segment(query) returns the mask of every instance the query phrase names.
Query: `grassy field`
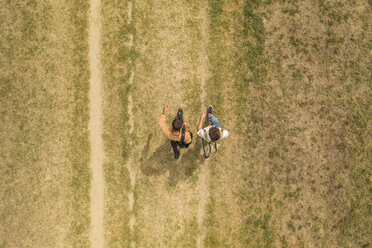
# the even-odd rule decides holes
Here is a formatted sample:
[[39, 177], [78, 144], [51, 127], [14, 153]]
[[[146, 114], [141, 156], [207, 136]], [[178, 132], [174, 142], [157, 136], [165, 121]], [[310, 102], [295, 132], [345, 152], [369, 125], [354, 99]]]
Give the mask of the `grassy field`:
[[210, 58], [213, 75], [210, 80], [211, 90], [216, 90], [210, 101], [225, 113], [222, 118], [229, 121], [226, 128], [232, 131], [231, 139], [227, 140], [230, 157], [220, 153], [212, 170], [212, 189], [209, 207], [207, 246], [212, 247], [370, 247], [371, 219], [371, 196], [370, 192], [371, 174], [371, 33], [369, 25], [372, 16], [368, 12], [371, 6], [367, 2], [351, 3], [340, 1], [336, 3], [301, 1], [247, 1], [238, 3], [221, 2], [211, 2], [209, 11], [211, 20]]
[[[206, 243], [210, 247], [229, 247], [237, 245], [248, 247], [370, 247], [371, 219], [370, 187], [371, 161], [371, 34], [369, 26], [372, 17], [368, 12], [370, 4], [361, 2], [352, 4], [345, 1], [312, 3], [295, 1], [281, 2], [247, 1], [238, 5], [224, 2], [210, 4], [211, 21], [216, 24], [211, 41], [210, 59], [214, 62], [215, 73], [210, 85], [220, 87], [213, 96], [228, 120], [233, 135], [238, 134], [239, 138], [230, 147], [233, 158], [220, 154], [221, 163], [213, 168], [211, 182], [215, 184], [210, 203], [208, 224], [210, 228]], [[228, 98], [221, 93], [222, 89], [231, 89], [233, 97]], [[234, 57], [235, 61], [229, 61], [226, 57]], [[228, 187], [217, 187], [225, 183]]]
[[[320, 1], [316, 3], [293, 1], [210, 1], [207, 6], [208, 20], [208, 79], [205, 87], [207, 99], [201, 99], [201, 49], [203, 38], [200, 13], [203, 6], [193, 1], [183, 1], [171, 5], [166, 1], [134, 2], [133, 21], [127, 26], [125, 19], [127, 9], [124, 4], [121, 12], [115, 12], [118, 36], [128, 41], [128, 33], [134, 34], [134, 44], [130, 50], [125, 43], [112, 39], [110, 47], [117, 49], [123, 54], [121, 65], [111, 64], [121, 72], [116, 80], [116, 104], [122, 108], [120, 121], [109, 125], [118, 125], [112, 135], [112, 144], [116, 144], [118, 135], [123, 138], [116, 148], [122, 171], [115, 174], [118, 182], [113, 183], [122, 197], [114, 196], [119, 220], [129, 220], [129, 215], [134, 214], [136, 220], [134, 235], [128, 239], [128, 225], [121, 228], [122, 232], [108, 224], [107, 230], [115, 229], [116, 235], [108, 236], [110, 240], [133, 240], [138, 247], [194, 247], [201, 230], [196, 219], [198, 208], [200, 167], [204, 165], [200, 155], [200, 142], [184, 154], [180, 161], [174, 163], [168, 142], [163, 139], [156, 126], [162, 106], [169, 105], [173, 114], [179, 106], [184, 108], [187, 121], [192, 124], [194, 133], [200, 111], [209, 103], [213, 104], [224, 128], [228, 129], [232, 135], [223, 143], [223, 148], [208, 164], [210, 171], [210, 193], [204, 223], [206, 230], [205, 246], [210, 247], [320, 247], [357, 247], [370, 245], [371, 197], [369, 189], [371, 170], [370, 144], [371, 58], [370, 4], [362, 1], [353, 3], [342, 1], [332, 3]], [[128, 204], [129, 178], [125, 162], [132, 155], [137, 169], [133, 214], [118, 206]], [[134, 132], [129, 134], [127, 105], [128, 93], [134, 97]], [[127, 84], [131, 73], [135, 73], [132, 87]], [[127, 147], [130, 138], [135, 145]]]
[[[372, 2], [368, 0], [301, 1], [295, 0], [253, 0], [165, 1], [103, 0], [101, 5], [102, 23], [102, 41], [103, 137], [105, 149], [104, 175], [105, 181], [105, 241], [107, 247], [372, 247], [372, 168], [371, 111], [372, 65]], [[89, 3], [76, 1], [0, 1], [0, 103], [0, 247], [89, 247], [89, 193], [90, 185], [88, 125], [88, 91], [89, 83], [87, 31]], [[169, 141], [164, 138], [157, 123], [164, 105], [169, 105], [167, 120], [170, 124], [179, 106], [184, 109], [184, 117], [194, 135], [192, 147], [182, 151], [180, 159], [174, 160]], [[211, 103], [223, 129], [229, 130], [229, 137], [221, 142], [221, 149], [207, 161], [202, 158], [201, 141], [195, 134], [200, 114]]]
[[87, 126], [88, 118], [87, 97], [88, 85], [86, 13], [89, 7], [84, 1], [63, 2], [31, 1], [0, 1], [0, 8], [0, 106], [0, 237], [0, 247], [85, 247], [89, 245], [87, 237], [89, 226], [89, 202], [90, 172], [88, 168], [89, 150]]
[[[103, 29], [107, 34], [103, 40], [105, 84], [106, 97], [105, 124], [106, 151], [108, 151], [108, 161], [105, 166], [107, 188], [106, 219], [106, 244], [113, 247], [119, 247], [133, 240], [138, 247], [154, 246], [175, 246], [182, 244], [187, 247], [194, 246], [196, 239], [197, 226], [195, 219], [198, 201], [198, 193], [195, 184], [197, 178], [192, 179], [194, 183], [185, 183], [192, 175], [197, 166], [193, 154], [199, 151], [200, 145], [184, 155], [179, 163], [175, 164], [170, 153], [170, 144], [160, 135], [157, 123], [163, 105], [170, 104], [170, 115], [174, 115], [179, 105], [187, 109], [186, 118], [194, 127], [197, 117], [190, 114], [200, 111], [200, 72], [198, 68], [200, 37], [200, 19], [198, 15], [199, 7], [186, 2], [175, 5], [160, 1], [156, 3], [134, 3], [132, 23], [128, 19], [128, 2], [113, 3], [108, 1], [104, 6], [103, 15], [108, 27]], [[132, 237], [129, 237], [129, 225], [128, 196], [130, 189], [130, 182], [127, 162], [130, 156], [136, 167], [137, 182], [134, 190], [135, 204], [132, 211], [135, 216], [136, 222]], [[128, 98], [129, 93], [133, 98], [134, 133], [129, 133]], [[130, 47], [130, 35], [133, 35], [133, 45]], [[128, 85], [132, 73], [133, 85]], [[188, 39], [193, 38], [186, 43], [178, 41]], [[186, 227], [180, 231], [180, 223]], [[154, 13], [154, 7], [160, 13]], [[184, 12], [182, 16], [174, 14]], [[129, 147], [129, 142], [134, 145]]]
[[106, 234], [105, 235], [107, 247], [120, 247], [124, 245], [129, 246], [130, 233], [129, 229], [128, 193], [130, 186], [129, 174], [125, 164], [128, 158], [128, 138], [129, 134], [128, 119], [128, 93], [129, 89], [128, 84], [129, 79], [128, 70], [131, 66], [132, 54], [127, 43], [129, 40], [128, 35], [131, 31], [129, 26], [127, 13], [128, 1], [103, 1], [102, 6], [103, 25], [102, 28], [102, 44], [103, 84], [104, 98], [103, 107], [104, 141], [105, 145], [106, 161], [104, 165], [105, 179], [105, 202], [106, 206], [105, 219]]

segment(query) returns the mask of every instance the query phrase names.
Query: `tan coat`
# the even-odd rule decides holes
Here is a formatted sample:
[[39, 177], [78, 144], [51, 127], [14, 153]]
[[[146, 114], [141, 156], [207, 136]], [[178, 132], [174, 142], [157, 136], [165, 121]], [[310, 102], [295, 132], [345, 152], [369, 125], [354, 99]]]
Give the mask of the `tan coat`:
[[[171, 124], [169, 127], [166, 123], [166, 115], [162, 114], [159, 121], [159, 126], [160, 126], [162, 131], [166, 138], [167, 138], [174, 141], [181, 141], [181, 138], [182, 132], [180, 129], [179, 135], [176, 136], [172, 134], [172, 128]], [[192, 141], [189, 130], [188, 132], [187, 130], [187, 126], [185, 129], [185, 137], [184, 142], [188, 144]]]

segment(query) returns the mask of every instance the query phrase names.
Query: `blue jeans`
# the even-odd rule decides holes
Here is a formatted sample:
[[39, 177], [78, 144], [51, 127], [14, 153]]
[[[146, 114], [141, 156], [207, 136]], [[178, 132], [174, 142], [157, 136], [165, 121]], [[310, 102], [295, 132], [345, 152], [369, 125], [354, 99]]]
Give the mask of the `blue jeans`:
[[220, 123], [219, 123], [217, 118], [211, 114], [207, 116], [209, 117], [208, 118], [211, 123], [211, 125], [213, 125], [219, 128], [221, 128], [221, 127]]

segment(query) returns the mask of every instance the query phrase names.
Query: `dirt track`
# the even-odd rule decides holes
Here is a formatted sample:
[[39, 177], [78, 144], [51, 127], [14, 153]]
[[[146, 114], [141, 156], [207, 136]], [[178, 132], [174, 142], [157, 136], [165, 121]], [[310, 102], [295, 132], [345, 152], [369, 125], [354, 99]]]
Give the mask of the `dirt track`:
[[103, 163], [105, 159], [102, 136], [102, 95], [101, 91], [102, 87], [101, 64], [100, 60], [101, 54], [101, 13], [101, 0], [90, 0], [89, 31], [89, 50], [90, 80], [89, 103], [90, 115], [89, 125], [91, 149], [91, 153], [90, 164], [92, 172], [92, 176], [90, 196], [91, 231], [90, 236], [91, 247], [104, 247], [104, 186]]
[[[209, 163], [207, 162], [201, 167], [199, 182], [198, 180], [200, 191], [200, 200], [198, 208], [198, 220], [199, 234], [197, 240], [197, 247], [203, 247], [204, 238], [205, 238], [204, 218], [209, 196]], [[200, 15], [202, 20], [201, 28], [202, 38], [201, 58], [202, 62], [201, 67], [201, 103], [204, 108], [206, 104], [206, 96], [207, 94], [205, 89], [206, 85], [206, 81], [209, 76], [208, 69], [208, 59], [207, 52], [208, 38], [209, 38], [208, 34], [209, 30], [208, 29], [209, 23], [207, 13], [207, 6], [205, 2], [205, 5], [201, 7]]]

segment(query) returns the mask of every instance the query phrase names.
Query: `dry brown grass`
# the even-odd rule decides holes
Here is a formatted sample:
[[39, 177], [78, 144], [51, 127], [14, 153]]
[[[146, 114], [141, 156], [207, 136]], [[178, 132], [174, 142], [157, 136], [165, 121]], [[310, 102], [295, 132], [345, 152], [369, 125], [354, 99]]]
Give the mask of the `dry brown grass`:
[[[234, 5], [223, 2], [220, 7], [214, 3], [211, 14], [216, 24], [215, 39], [211, 41], [212, 45], [221, 49], [219, 54], [214, 48], [210, 54], [215, 68], [211, 86], [221, 85], [214, 96], [221, 111], [221, 119], [228, 119], [227, 128], [233, 133], [225, 153], [217, 156], [211, 179], [212, 185], [207, 243], [210, 247], [231, 246], [268, 247], [273, 246], [304, 247], [357, 247], [370, 245], [370, 193], [368, 188], [370, 171], [370, 103], [371, 99], [370, 46], [371, 33], [368, 27], [371, 17], [368, 13], [369, 3], [352, 4], [345, 1], [312, 3], [312, 1], [268, 4], [258, 0]], [[221, 94], [222, 88], [228, 89], [234, 87], [236, 99]], [[229, 53], [236, 58], [235, 65], [225, 59]], [[231, 106], [236, 115], [232, 115], [227, 111]]]
[[45, 1], [0, 1], [0, 62], [1, 66], [0, 77], [1, 86], [0, 93], [1, 110], [0, 151], [0, 247], [29, 247], [88, 246], [87, 231], [89, 225], [88, 204], [89, 173], [87, 166], [89, 155], [87, 140], [87, 73], [86, 20], [85, 16], [87, 5], [80, 3], [49, 3]]
[[127, 24], [128, 20], [127, 11], [128, 1], [102, 1], [102, 48], [103, 102], [103, 138], [105, 146], [106, 161], [104, 165], [105, 179], [105, 233], [106, 245], [109, 247], [120, 247], [124, 244], [129, 245], [130, 235], [129, 225], [128, 196], [130, 184], [129, 175], [125, 163], [128, 158], [128, 131], [129, 133], [127, 108], [128, 102], [128, 87], [129, 73], [131, 61], [131, 52], [128, 48], [128, 36], [131, 31]]
[[[271, 91], [276, 93], [270, 98], [281, 97], [280, 104], [273, 104], [276, 113], [281, 113], [284, 122], [283, 131], [288, 148], [272, 144], [271, 150], [278, 154], [273, 160], [285, 166], [281, 170], [286, 174], [284, 183], [276, 181], [274, 199], [280, 199], [287, 194], [285, 205], [276, 208], [277, 215], [287, 217], [281, 220], [276, 215], [277, 223], [282, 226], [282, 241], [288, 245], [357, 247], [368, 244], [368, 219], [359, 221], [359, 217], [368, 215], [368, 202], [370, 198], [365, 185], [360, 188], [354, 186], [365, 184], [368, 173], [368, 143], [367, 126], [363, 128], [356, 119], [358, 113], [362, 115], [362, 125], [368, 125], [368, 111], [370, 99], [370, 81], [371, 75], [369, 65], [371, 60], [368, 54], [368, 43], [372, 33], [365, 26], [372, 18], [365, 12], [360, 12], [355, 4], [342, 1], [331, 3], [321, 1], [317, 3], [307, 2], [284, 5], [273, 5], [266, 23], [267, 38], [266, 53], [270, 60], [267, 78]], [[286, 9], [296, 9], [297, 13], [285, 12]], [[342, 224], [344, 218], [350, 219]], [[360, 195], [359, 199], [351, 195]], [[354, 211], [359, 213], [352, 216]]]
[[[201, 45], [201, 38], [200, 29], [201, 19], [196, 15], [200, 12], [198, 5], [185, 1], [173, 3], [166, 1], [153, 1], [152, 4], [136, 2], [134, 9], [134, 19], [136, 32], [135, 47], [140, 55], [136, 59], [134, 85], [133, 89], [135, 134], [134, 138], [137, 149], [133, 151], [135, 162], [139, 168], [137, 184], [135, 192], [135, 212], [136, 216], [135, 239], [138, 247], [154, 246], [159, 247], [190, 247], [195, 246], [198, 230], [196, 218], [199, 194], [196, 186], [196, 178], [192, 179], [193, 173], [200, 165], [196, 155], [200, 150], [200, 145], [183, 152], [179, 162], [175, 162], [171, 151], [170, 142], [163, 137], [157, 124], [163, 105], [169, 105], [168, 122], [173, 117], [180, 106], [184, 108], [185, 119], [190, 125], [195, 135], [195, 124], [200, 106], [200, 59], [198, 50]], [[152, 138], [145, 149], [146, 142], [152, 134]]]
[[[134, 240], [138, 247], [151, 245], [160, 246], [172, 246], [177, 244], [187, 246], [194, 245], [197, 237], [196, 213], [198, 204], [198, 190], [195, 186], [197, 178], [191, 179], [193, 171], [198, 167], [194, 159], [195, 153], [199, 153], [200, 145], [184, 154], [178, 163], [174, 163], [170, 145], [159, 132], [157, 122], [163, 105], [170, 105], [169, 119], [175, 113], [178, 107], [185, 107], [185, 118], [195, 132], [196, 113], [200, 110], [200, 71], [198, 67], [200, 60], [198, 48], [201, 44], [200, 24], [202, 19], [195, 15], [199, 11], [199, 7], [186, 1], [175, 4], [167, 2], [135, 2], [133, 7], [133, 25], [127, 25], [127, 3], [121, 3], [119, 7], [107, 4], [104, 11], [104, 16], [109, 26], [104, 27], [106, 33], [104, 47], [106, 53], [104, 65], [107, 81], [106, 94], [106, 148], [110, 154], [110, 160], [105, 170], [108, 183], [107, 222], [107, 243], [113, 246], [121, 245], [123, 240], [129, 246], [129, 240]], [[128, 199], [130, 182], [126, 163], [129, 156], [133, 156], [137, 172], [134, 212], [136, 221], [134, 236], [128, 238], [129, 218]], [[133, 96], [134, 134], [129, 134], [127, 108], [129, 92]], [[133, 88], [128, 87], [129, 73], [134, 68]], [[128, 45], [130, 33], [134, 34], [133, 50], [128, 49]], [[154, 138], [147, 143], [149, 135]], [[129, 142], [133, 143], [133, 147], [128, 147]], [[116, 137], [123, 137], [119, 141]]]
[[[105, 165], [105, 237], [107, 247], [129, 247], [131, 242], [138, 247], [194, 247], [205, 229], [204, 247], [367, 247], [371, 246], [371, 82], [371, 2], [366, 0], [350, 1], [273, 1], [249, 0], [208, 2], [208, 79], [205, 86], [207, 99], [200, 98], [203, 67], [201, 4], [196, 1], [184, 0], [176, 3], [167, 1], [134, 1], [132, 23], [128, 23], [128, 1], [103, 1], [102, 59], [104, 90], [104, 140], [107, 159]], [[28, 6], [3, 0], [0, 15], [0, 48], [2, 64], [0, 98], [1, 102], [0, 231], [0, 246], [87, 246], [89, 173], [87, 167], [89, 156], [87, 138], [87, 94], [86, 5], [67, 3], [52, 6], [40, 1], [27, 1]], [[170, 105], [168, 122], [180, 107], [184, 108], [185, 118], [195, 136], [193, 145], [175, 163], [169, 142], [160, 132], [157, 122], [163, 105]], [[206, 164], [201, 156], [201, 141], [196, 135], [196, 126], [204, 99], [205, 105], [212, 104], [223, 128], [229, 130], [230, 136], [222, 142], [222, 147]], [[209, 166], [209, 194], [203, 226], [198, 226], [201, 166]], [[134, 210], [130, 212], [131, 179], [128, 170], [129, 166], [135, 167]], [[128, 95], [133, 99], [134, 133], [129, 132]], [[130, 230], [130, 216], [135, 217], [134, 232]], [[135, 72], [132, 87], [129, 82], [131, 71]], [[129, 36], [134, 36], [132, 47]]]
[[[371, 36], [366, 27], [369, 19], [369, 4], [343, 5], [325, 6], [326, 2], [278, 2], [271, 3], [259, 1], [211, 1], [208, 8], [209, 28], [208, 54], [209, 58], [206, 103], [214, 105], [222, 126], [230, 131], [230, 137], [223, 142], [222, 149], [208, 162], [210, 192], [205, 223], [206, 231], [205, 247], [214, 247], [335, 246], [335, 247], [368, 245], [368, 218], [368, 189], [363, 184], [370, 174], [368, 167], [370, 140], [366, 139], [370, 123], [367, 114], [370, 99], [368, 43]], [[107, 147], [117, 152], [118, 164], [108, 175], [121, 168], [122, 172], [115, 175], [116, 190], [110, 193], [116, 208], [111, 208], [117, 221], [116, 227], [108, 225], [110, 241], [131, 240], [138, 246], [170, 247], [193, 246], [201, 234], [197, 222], [200, 167], [203, 162], [200, 156], [200, 140], [175, 163], [169, 145], [157, 128], [156, 124], [163, 105], [170, 105], [170, 115], [180, 107], [184, 108], [187, 121], [195, 127], [200, 110], [201, 52], [201, 19], [197, 17], [201, 6], [191, 1], [175, 3], [150, 1], [135, 3], [133, 25], [116, 31], [125, 42], [130, 31], [134, 34], [134, 50], [126, 50], [127, 45], [113, 37], [107, 44], [109, 49], [117, 47], [119, 58], [130, 58], [115, 68], [113, 63], [106, 71], [118, 73], [111, 90], [119, 86], [115, 105], [122, 110], [115, 114], [121, 124], [108, 132], [112, 138]], [[137, 167], [134, 212], [136, 219], [134, 237], [128, 237], [129, 212], [126, 208], [129, 189], [129, 177], [124, 165], [128, 156], [132, 156]], [[133, 97], [135, 134], [129, 134], [126, 111], [128, 91]], [[135, 71], [133, 88], [126, 87], [130, 69]], [[125, 9], [115, 13], [116, 21], [125, 23]], [[120, 144], [112, 145], [117, 136], [123, 137]], [[117, 107], [108, 105], [113, 113]], [[127, 147], [130, 139], [135, 146]], [[362, 194], [358, 199], [353, 194]]]

